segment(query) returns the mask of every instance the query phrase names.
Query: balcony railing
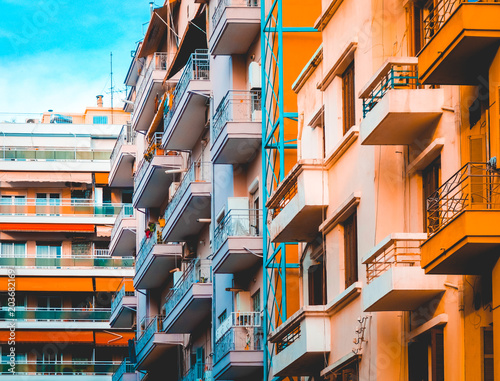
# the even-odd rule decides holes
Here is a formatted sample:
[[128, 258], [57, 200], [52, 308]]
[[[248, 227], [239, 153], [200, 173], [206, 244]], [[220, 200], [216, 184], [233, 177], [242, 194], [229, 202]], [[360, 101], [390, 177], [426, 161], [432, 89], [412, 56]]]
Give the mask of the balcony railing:
[[276, 353], [279, 353], [285, 349], [290, 346], [301, 337], [301, 327], [300, 322], [294, 324], [293, 328], [276, 343]]
[[0, 201], [0, 215], [35, 216], [62, 216], [95, 217], [117, 216], [124, 204], [98, 203], [91, 199], [52, 199], [20, 198], [2, 198]]
[[135, 295], [134, 291], [126, 291], [125, 287], [124, 283], [120, 290], [116, 293], [112, 301], [111, 308], [112, 313], [114, 313], [119, 307], [122, 301], [125, 296], [133, 296]]
[[136, 102], [141, 99], [143, 94], [146, 89], [147, 85], [150, 81], [151, 76], [155, 70], [167, 71], [169, 63], [173, 57], [172, 53], [160, 52], [156, 52], [153, 56], [146, 69], [138, 87], [136, 92], [136, 96], [135, 100]]
[[53, 321], [92, 322], [102, 322], [109, 321], [111, 310], [108, 308], [52, 308], [15, 306], [14, 316], [12, 313], [7, 307], [2, 307], [0, 310], [0, 320], [4, 321], [10, 319], [23, 320], [40, 321], [49, 320]]
[[251, 328], [261, 327], [262, 319], [262, 314], [259, 312], [232, 312], [219, 326], [216, 331], [216, 341], [219, 341], [226, 332], [232, 327]]
[[166, 131], [176, 109], [191, 80], [210, 80], [210, 55], [208, 54], [208, 50], [202, 49], [198, 49], [191, 56], [184, 68], [182, 75], [178, 82], [172, 95], [173, 99], [171, 107], [165, 107], [164, 127], [164, 131]]
[[185, 174], [180, 184], [168, 205], [165, 211], [164, 217], [166, 222], [172, 216], [173, 212], [179, 203], [182, 197], [186, 190], [192, 182], [211, 182], [212, 164], [209, 162], [198, 162], [193, 163]]
[[500, 210], [500, 176], [498, 172], [492, 168], [486, 163], [476, 163], [470, 162], [465, 165], [443, 184], [427, 199], [427, 227], [429, 235], [433, 235], [443, 227], [454, 219], [462, 212], [466, 210]]
[[112, 269], [129, 268], [133, 267], [134, 261], [134, 257], [98, 257], [81, 255], [77, 256], [57, 257], [37, 256], [32, 254], [27, 256], [25, 255], [0, 254], [0, 267], [36, 268], [48, 268], [71, 269], [77, 268], [88, 269], [101, 269], [108, 268]]
[[130, 124], [128, 124], [123, 126], [119, 135], [116, 142], [110, 157], [111, 166], [112, 168], [114, 164], [119, 155], [120, 150], [123, 145], [135, 145], [136, 133]]
[[200, 363], [196, 363], [186, 374], [181, 381], [213, 381], [212, 372], [212, 368], [211, 364]]
[[[91, 361], [87, 360], [79, 361], [43, 361], [23, 361], [15, 360], [15, 370], [14, 374], [53, 375], [112, 375], [118, 368], [121, 362], [107, 361]], [[0, 364], [0, 374], [5, 375], [12, 375], [11, 366], [8, 362]]]
[[260, 7], [260, 0], [220, 0], [219, 3], [215, 9], [214, 13], [212, 17], [212, 28], [216, 28], [223, 15], [225, 8], [230, 6], [235, 7]]
[[153, 158], [158, 155], [164, 155], [164, 150], [160, 149], [163, 132], [156, 132], [153, 136], [148, 146], [144, 152], [143, 157], [140, 162], [135, 173], [134, 179], [135, 187], [141, 182], [144, 175], [147, 171]]
[[418, 89], [420, 85], [418, 78], [418, 68], [417, 64], [411, 64], [391, 63], [384, 67], [377, 77], [378, 81], [367, 97], [363, 97], [363, 118], [373, 109], [389, 90], [394, 89]]
[[235, 236], [262, 236], [262, 211], [257, 209], [246, 210], [244, 209], [231, 209], [219, 223], [215, 229], [214, 234], [214, 252], [217, 252], [227, 239], [228, 237]]
[[213, 117], [212, 128], [212, 138], [214, 142], [217, 139], [222, 131], [226, 123], [231, 122], [261, 122], [261, 91], [240, 91], [230, 90], [224, 97], [217, 108]]
[[140, 244], [140, 248], [137, 255], [136, 260], [136, 273], [138, 273], [145, 261], [151, 251], [155, 245], [163, 243], [162, 238], [162, 233], [161, 229], [157, 224], [156, 230], [151, 237], [144, 236]]
[[167, 315], [172, 311], [185, 294], [186, 294], [193, 284], [198, 283], [212, 283], [212, 278], [211, 261], [206, 259], [196, 259], [189, 264], [182, 276], [173, 287], [166, 296], [165, 310]]
[[106, 161], [110, 160], [111, 151], [107, 150], [92, 150], [88, 148], [80, 148], [76, 147], [72, 148], [48, 147], [4, 147], [0, 147], [0, 160], [11, 161]]
[[93, 249], [93, 253], [94, 257], [109, 257], [109, 249]]
[[421, 257], [420, 252], [420, 245], [426, 240], [417, 234], [414, 238], [409, 235], [400, 239], [391, 239], [376, 252], [366, 264], [367, 278], [367, 282], [370, 283], [374, 280], [393, 267], [412, 266], [420, 267], [420, 261]]
[[115, 236], [121, 223], [124, 218], [130, 218], [134, 217], [134, 209], [132, 205], [130, 204], [124, 204], [117, 217], [113, 226], [111, 233], [111, 240]]
[[113, 375], [112, 377], [112, 381], [120, 381], [125, 373], [135, 373], [135, 365], [130, 362], [129, 358], [125, 358], [120, 365]]
[[254, 351], [263, 349], [263, 334], [262, 327], [232, 327], [215, 343], [215, 362], [220, 361], [229, 351], [248, 351], [252, 350]]
[[136, 353], [139, 353], [147, 344], [155, 334], [161, 332], [161, 324], [164, 317], [159, 315], [151, 318], [149, 322], [145, 328], [140, 334], [136, 346]]
[[273, 209], [272, 214], [272, 219], [276, 218], [279, 214], [293, 198], [297, 194], [298, 190], [297, 178], [294, 181], [290, 183], [289, 188]]

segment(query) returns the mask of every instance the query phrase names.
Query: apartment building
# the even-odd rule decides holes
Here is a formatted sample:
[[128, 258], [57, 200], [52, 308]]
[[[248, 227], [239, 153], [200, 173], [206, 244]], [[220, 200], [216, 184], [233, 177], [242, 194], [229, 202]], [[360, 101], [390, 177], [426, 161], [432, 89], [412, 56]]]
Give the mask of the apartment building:
[[[122, 361], [128, 354], [128, 341], [134, 337], [133, 331], [111, 325], [113, 295], [126, 278], [132, 280], [134, 257], [130, 254], [121, 258], [110, 257], [108, 249], [112, 227], [123, 206], [131, 204], [132, 191], [108, 185], [111, 153], [123, 124], [128, 122], [130, 115], [122, 110], [106, 108], [102, 106], [102, 96], [97, 96], [97, 107], [88, 108], [82, 114], [50, 112], [38, 115], [3, 115], [0, 127], [2, 143], [0, 159], [0, 261], [2, 284], [0, 293], [2, 302], [0, 330], [1, 374], [16, 380], [46, 380], [58, 377], [94, 380], [110, 380]], [[15, 365], [12, 372], [9, 355], [15, 347]], [[9, 341], [13, 338], [11, 322], [15, 324], [15, 346]], [[15, 282], [15, 296], [10, 294], [12, 275]]]

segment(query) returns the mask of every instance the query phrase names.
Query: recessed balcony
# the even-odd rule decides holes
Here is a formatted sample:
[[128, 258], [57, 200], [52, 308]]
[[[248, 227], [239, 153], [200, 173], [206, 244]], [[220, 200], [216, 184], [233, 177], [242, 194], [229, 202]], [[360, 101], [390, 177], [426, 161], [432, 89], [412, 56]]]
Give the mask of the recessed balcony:
[[442, 89], [427, 89], [421, 86], [418, 77], [417, 58], [411, 57], [393, 57], [385, 62], [370, 80], [360, 94], [363, 101], [363, 118], [360, 129], [362, 144], [367, 145], [407, 145], [415, 143], [425, 131], [434, 125], [442, 114], [442, 107], [444, 100], [444, 94]]
[[171, 270], [181, 266], [181, 262], [183, 255], [183, 248], [181, 244], [164, 244], [161, 239], [161, 231], [156, 231], [150, 238], [144, 237], [140, 245], [140, 249], [136, 258], [136, 273], [134, 279], [134, 287], [137, 289], [152, 289], [160, 287], [168, 279]]
[[161, 366], [169, 365], [167, 359], [177, 360], [177, 355], [175, 348], [184, 344], [184, 335], [180, 334], [169, 334], [161, 332], [161, 326], [162, 316], [156, 316], [151, 318], [150, 318], [144, 329], [138, 335], [138, 339], [135, 347], [137, 359], [136, 369], [139, 370], [153, 369], [157, 367], [159, 361]]
[[260, 0], [224, 0], [219, 2], [212, 17], [212, 31], [209, 44], [212, 55], [222, 55], [245, 54], [253, 43], [260, 31], [261, 10], [260, 9]]
[[143, 68], [136, 86], [134, 109], [131, 122], [133, 128], [137, 131], [144, 131], [148, 129], [156, 111], [156, 107], [154, 99], [157, 95], [161, 96], [164, 92], [163, 87], [163, 81], [167, 73], [168, 67], [174, 56], [172, 53], [156, 52], [151, 57], [145, 68]]
[[315, 238], [318, 233], [318, 229], [322, 221], [322, 212], [328, 205], [328, 180], [321, 161], [309, 160], [300, 160], [294, 167], [270, 197], [267, 206], [271, 210], [272, 221], [270, 225], [270, 234], [272, 242], [308, 242]]
[[[137, 306], [137, 298], [134, 291], [128, 291], [126, 286], [131, 282], [126, 282], [114, 296], [112, 301], [110, 323], [111, 327], [116, 328], [130, 328], [134, 326]], [[132, 288], [130, 284], [128, 288]]]
[[211, 196], [212, 186], [211, 182], [212, 170], [212, 164], [209, 162], [195, 162], [190, 167], [177, 187], [174, 194], [169, 196], [171, 197], [164, 214], [165, 226], [163, 229], [163, 242], [183, 242], [189, 237], [198, 234], [211, 217]]
[[135, 364], [131, 363], [129, 359], [130, 358], [125, 358], [120, 365], [113, 375], [112, 377], [112, 381], [137, 381], [139, 380], [137, 376], [138, 376], [135, 372]]
[[256, 156], [262, 141], [261, 108], [260, 91], [256, 92], [248, 91], [236, 91], [232, 90], [227, 93], [218, 106], [213, 117], [211, 137], [212, 141], [211, 154], [211, 161], [216, 164], [229, 164], [246, 163], [252, 160]]
[[112, 187], [133, 187], [133, 165], [135, 160], [136, 152], [135, 140], [136, 134], [130, 125], [125, 125], [122, 129], [110, 157], [110, 163], [111, 167], [109, 175], [109, 185]]
[[271, 334], [269, 340], [275, 344], [276, 351], [273, 359], [272, 372], [274, 377], [299, 376], [312, 376], [323, 367], [325, 356], [328, 357], [330, 350], [330, 342], [332, 339], [330, 333], [330, 322], [324, 306], [304, 306], [288, 319]]
[[428, 274], [459, 274], [466, 275], [481, 274], [485, 268], [490, 268], [498, 258], [498, 249], [500, 245], [500, 228], [498, 224], [500, 217], [500, 174], [486, 163], [468, 163], [441, 185], [436, 192], [427, 199], [427, 222], [429, 238], [421, 246], [421, 265]]
[[185, 67], [172, 95], [173, 98], [171, 106], [165, 108], [164, 127], [164, 133], [162, 143], [165, 149], [182, 150], [189, 150], [193, 148], [203, 132], [207, 122], [206, 111], [210, 98], [211, 89], [210, 74], [210, 56], [206, 50], [197, 50], [190, 58]]
[[174, 172], [182, 169], [184, 160], [181, 155], [175, 151], [166, 151], [160, 148], [163, 133], [156, 132], [150, 140], [148, 147], [145, 151], [142, 159], [137, 168], [134, 179], [134, 189], [133, 204], [134, 208], [148, 208], [159, 207], [164, 201], [166, 196], [164, 192], [159, 192], [158, 189], [168, 189], [174, 178]]
[[426, 275], [424, 271], [420, 266], [420, 245], [427, 237], [427, 233], [396, 233], [388, 236], [372, 249], [363, 261], [366, 266], [367, 284], [363, 291], [363, 307], [366, 312], [383, 311], [410, 311], [415, 310], [422, 304], [444, 292], [444, 278], [436, 275]]
[[205, 322], [212, 310], [212, 278], [211, 261], [204, 259], [196, 259], [189, 263], [180, 278], [166, 296], [166, 302], [164, 308], [166, 315], [163, 324], [164, 331], [170, 333], [191, 333], [201, 324]]
[[231, 209], [218, 224], [214, 232], [213, 245], [215, 254], [213, 258], [212, 265], [214, 273], [230, 273], [235, 274], [249, 269], [258, 264], [262, 264], [263, 241], [262, 236], [262, 210], [257, 210]]
[[236, 380], [248, 377], [252, 379], [257, 379], [262, 378], [263, 366], [263, 348], [264, 342], [260, 312], [232, 312], [230, 316], [219, 326], [216, 332], [215, 355], [215, 360], [213, 368], [213, 376], [215, 380]]
[[418, 54], [420, 73], [420, 77], [423, 83], [450, 85], [478, 85], [481, 77], [487, 78], [489, 65], [497, 51], [500, 40], [500, 31], [498, 27], [498, 21], [500, 17], [500, 5], [499, 1], [483, 0], [441, 0], [434, 3], [433, 9], [424, 20], [424, 47]]
[[114, 256], [133, 256], [135, 252], [136, 228], [136, 223], [135, 212], [133, 206], [129, 204], [123, 206], [114, 223], [111, 233], [111, 238], [109, 246], [109, 255]]

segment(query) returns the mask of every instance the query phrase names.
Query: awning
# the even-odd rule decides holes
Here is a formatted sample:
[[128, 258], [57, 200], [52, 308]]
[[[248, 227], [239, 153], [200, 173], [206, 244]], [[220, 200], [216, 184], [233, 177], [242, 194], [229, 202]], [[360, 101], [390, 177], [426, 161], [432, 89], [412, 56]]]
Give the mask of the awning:
[[[165, 101], [170, 93], [166, 92], [167, 93], [164, 93], [160, 101], [159, 109], [156, 113], [154, 118], [148, 130], [147, 135], [147, 140], [150, 141], [155, 132], [157, 132], [158, 128], [162, 124], [159, 122], [163, 121], [163, 115], [164, 111]], [[163, 126], [160, 127], [163, 128]]]
[[[17, 330], [15, 337], [17, 343], [62, 343], [66, 344], [77, 343], [94, 343], [94, 336], [92, 331], [71, 331], [67, 330], [61, 331], [51, 331], [53, 330], [41, 331]], [[0, 343], [6, 343], [9, 338], [9, 331], [0, 331]]]
[[183, 36], [173, 61], [172, 65], [171, 65], [165, 78], [165, 81], [172, 77], [185, 66], [191, 54], [198, 49], [207, 49], [206, 21], [206, 9], [202, 13], [189, 22], [187, 29]]
[[[30, 292], [41, 291], [47, 292], [54, 291], [61, 291], [61, 285], [64, 285], [64, 290], [70, 292], [70, 291], [79, 292], [90, 292], [94, 291], [93, 282], [91, 277], [20, 277], [16, 277], [16, 291], [26, 291]], [[0, 277], [0, 291], [6, 292], [8, 288], [8, 277]]]
[[4, 172], [0, 174], [0, 182], [5, 182], [9, 183], [18, 182], [68, 182], [79, 183], [92, 184], [92, 173], [76, 173], [54, 172], [46, 172], [42, 173], [38, 172]]
[[139, 52], [136, 58], [144, 58], [157, 51], [160, 44], [163, 38], [166, 37], [166, 31], [167, 25], [164, 23], [169, 21], [166, 19], [169, 17], [168, 12], [169, 8], [174, 7], [179, 0], [170, 0], [170, 5], [166, 5], [160, 8], [154, 9], [148, 28]]
[[95, 344], [98, 346], [128, 346], [128, 340], [135, 339], [135, 332], [126, 332], [120, 331], [116, 332], [110, 331], [102, 331], [100, 332], [95, 332]]
[[13, 231], [36, 232], [68, 232], [91, 233], [95, 233], [95, 226], [92, 224], [72, 224], [56, 223], [52, 224], [44, 223], [2, 223], [0, 226], [0, 231]]

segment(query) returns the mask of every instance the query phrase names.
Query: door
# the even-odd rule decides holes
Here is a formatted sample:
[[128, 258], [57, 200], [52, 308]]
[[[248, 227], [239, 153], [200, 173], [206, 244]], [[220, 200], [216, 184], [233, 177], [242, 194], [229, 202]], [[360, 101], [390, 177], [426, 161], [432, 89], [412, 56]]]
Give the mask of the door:
[[60, 207], [61, 202], [60, 198], [60, 194], [56, 193], [36, 193], [36, 215], [48, 215], [55, 216], [61, 214]]

